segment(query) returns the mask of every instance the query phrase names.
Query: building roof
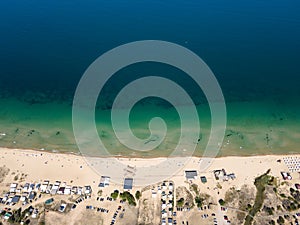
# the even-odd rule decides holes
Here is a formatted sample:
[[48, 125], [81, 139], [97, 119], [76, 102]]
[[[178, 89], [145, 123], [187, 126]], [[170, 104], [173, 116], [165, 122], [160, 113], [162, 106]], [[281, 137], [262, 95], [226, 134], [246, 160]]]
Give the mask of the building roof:
[[13, 203], [17, 203], [19, 200], [20, 198], [21, 197], [17, 195], [13, 197], [12, 200]]
[[28, 198], [31, 200], [35, 198], [36, 194], [34, 191], [31, 191]]
[[125, 178], [124, 181], [124, 189], [131, 190], [133, 186], [133, 178]]
[[53, 198], [52, 198], [48, 199], [45, 201], [45, 203], [46, 205], [50, 204], [55, 201], [54, 200]]
[[187, 179], [195, 179], [197, 176], [197, 171], [195, 170], [187, 170], [189, 171], [185, 171], [186, 180]]
[[110, 181], [110, 177], [106, 176], [101, 176], [100, 182], [98, 186], [99, 187], [103, 187], [108, 186]]
[[14, 183], [13, 183], [9, 186], [12, 188], [16, 188], [18, 184]]
[[205, 176], [201, 176], [200, 178], [202, 183], [206, 183], [207, 182], [207, 178]]

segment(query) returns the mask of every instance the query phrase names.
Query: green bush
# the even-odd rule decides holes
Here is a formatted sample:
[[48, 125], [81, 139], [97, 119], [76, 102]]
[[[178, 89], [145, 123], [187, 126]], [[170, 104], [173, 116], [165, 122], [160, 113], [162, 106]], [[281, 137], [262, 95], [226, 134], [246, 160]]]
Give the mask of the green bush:
[[224, 206], [225, 205], [225, 201], [223, 199], [219, 199], [219, 201], [218, 201], [221, 206]]
[[117, 199], [119, 195], [119, 191], [117, 190], [115, 190], [112, 194], [111, 192], [111, 196], [115, 201]]
[[180, 198], [177, 202], [177, 206], [180, 207], [182, 207], [184, 204], [184, 198]]
[[195, 197], [195, 202], [198, 208], [202, 207], [203, 205], [203, 199], [198, 196]]
[[135, 197], [138, 201], [142, 195], [140, 191], [138, 191], [135, 193]]
[[279, 224], [284, 224], [285, 221], [283, 217], [281, 216], [280, 215], [277, 221]]
[[135, 198], [134, 197], [130, 192], [126, 191], [122, 193], [120, 193], [120, 198], [124, 201], [126, 201], [127, 200], [129, 205], [136, 206]]

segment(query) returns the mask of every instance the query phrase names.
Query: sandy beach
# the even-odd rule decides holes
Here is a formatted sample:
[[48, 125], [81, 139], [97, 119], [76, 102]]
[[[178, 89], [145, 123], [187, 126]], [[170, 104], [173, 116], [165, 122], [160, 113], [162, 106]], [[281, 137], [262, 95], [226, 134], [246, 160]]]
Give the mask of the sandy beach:
[[[84, 185], [89, 184], [97, 187], [101, 175], [108, 175], [106, 174], [100, 174], [91, 168], [84, 157], [72, 154], [62, 153], [52, 153], [44, 151], [0, 148], [0, 165], [10, 168], [10, 172], [15, 174], [22, 173], [26, 174], [26, 180], [29, 182], [36, 182], [46, 180], [63, 180], [74, 185]], [[211, 159], [212, 161], [211, 166], [205, 171], [201, 172], [201, 175], [209, 175], [208, 178], [213, 175], [212, 171], [224, 168], [225, 170], [236, 174], [236, 178], [234, 181], [235, 186], [239, 187], [245, 184], [253, 185], [254, 179], [271, 168], [271, 173], [275, 176], [280, 176], [280, 171], [287, 171], [287, 166], [283, 163], [278, 163], [277, 160], [289, 155], [264, 155], [262, 156], [234, 157], [224, 157]], [[199, 170], [199, 164], [202, 158], [192, 157], [185, 166], [180, 169], [179, 172], [175, 173], [171, 179], [175, 181], [177, 185], [181, 185], [185, 183], [184, 172], [186, 170]], [[119, 158], [118, 160], [125, 164], [127, 163], [137, 168], [141, 168], [146, 165], [154, 165], [159, 161], [163, 161], [165, 158], [152, 159], [130, 158]], [[6, 179], [7, 183], [12, 178], [8, 176]], [[231, 186], [231, 181], [226, 183]], [[300, 156], [296, 154], [292, 156]]]
[[[75, 154], [55, 153], [31, 150], [0, 148], [0, 164], [1, 168], [7, 168], [6, 173], [2, 178], [0, 185], [0, 190], [4, 193], [9, 189], [9, 185], [14, 182], [23, 183], [41, 183], [45, 180], [49, 180], [50, 182], [61, 181], [73, 186], [81, 186], [90, 185], [93, 191], [91, 200], [89, 204], [97, 204], [96, 199], [98, 195], [100, 177], [110, 175], [108, 174], [100, 174], [90, 167], [84, 157]], [[270, 169], [270, 175], [271, 175], [281, 180], [281, 172], [289, 172], [288, 167], [282, 160], [286, 157], [300, 157], [300, 155], [265, 155], [263, 156], [239, 157], [228, 157], [211, 159], [213, 163], [204, 171], [199, 171], [199, 164], [203, 159], [195, 157], [191, 158], [178, 172], [173, 174], [168, 180], [172, 181], [176, 187], [185, 188], [191, 191], [191, 184], [195, 184], [199, 187], [200, 193], [207, 193], [211, 195], [213, 204], [218, 205], [218, 199], [224, 199], [227, 191], [231, 188], [238, 190], [246, 186], [255, 190], [254, 182], [255, 178], [261, 175]], [[151, 165], [164, 160], [164, 158], [155, 159], [127, 158], [118, 158], [120, 162], [134, 166], [138, 169], [147, 165]], [[151, 200], [151, 191], [157, 189], [163, 180], [162, 180], [155, 185], [143, 186], [134, 186], [130, 192], [134, 194], [137, 190], [142, 191], [144, 196], [149, 196]], [[234, 173], [236, 178], [225, 181], [216, 181], [213, 171], [225, 169], [227, 173]], [[104, 189], [102, 195], [106, 198], [115, 190], [123, 191], [123, 185], [119, 183], [114, 183], [112, 178], [110, 185]], [[72, 224], [83, 224], [81, 216], [82, 212], [86, 212], [85, 208], [81, 204], [78, 210], [69, 212], [73, 219]], [[51, 211], [47, 214], [48, 221], [56, 220], [57, 217], [62, 221], [61, 224], [69, 224], [68, 217]], [[128, 208], [128, 218], [123, 220], [122, 224], [133, 224], [132, 219], [137, 216], [136, 208]], [[188, 170], [194, 170], [198, 171], [198, 179], [186, 180], [185, 173]], [[293, 182], [299, 181], [299, 173], [296, 171], [290, 173], [293, 178]], [[106, 203], [108, 208], [114, 207], [118, 207], [118, 203]], [[199, 217], [190, 217], [190, 224], [194, 225], [193, 221], [198, 221]], [[206, 183], [201, 182], [200, 176], [204, 176], [208, 179]], [[178, 217], [186, 218], [188, 216], [182, 212]], [[104, 216], [103, 224], [108, 224], [109, 220]], [[151, 204], [158, 206], [159, 199]], [[142, 211], [148, 210], [150, 214], [152, 209], [143, 208]], [[196, 212], [192, 215], [199, 215]], [[145, 178], [149, 175], [145, 173]], [[77, 219], [81, 222], [76, 223]], [[226, 214], [230, 215], [230, 211]], [[108, 218], [111, 218], [110, 213]], [[46, 223], [51, 225], [51, 222]], [[214, 208], [211, 210], [218, 210]], [[123, 221], [130, 221], [126, 223]]]

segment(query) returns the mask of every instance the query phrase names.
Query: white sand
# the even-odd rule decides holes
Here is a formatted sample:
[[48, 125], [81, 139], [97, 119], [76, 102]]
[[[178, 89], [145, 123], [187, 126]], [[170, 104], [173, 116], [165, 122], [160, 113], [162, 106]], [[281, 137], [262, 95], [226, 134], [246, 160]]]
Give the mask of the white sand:
[[[84, 157], [70, 154], [52, 153], [40, 151], [13, 149], [0, 148], [0, 166], [4, 165], [10, 169], [10, 172], [21, 173], [27, 174], [26, 182], [36, 182], [46, 180], [55, 181], [57, 180], [64, 181], [70, 184], [72, 180], [72, 185], [90, 185], [97, 187], [100, 180], [100, 175], [87, 165]], [[273, 155], [266, 155], [264, 156], [242, 157], [230, 157], [211, 159], [213, 160], [211, 166], [205, 171], [199, 174], [207, 176], [208, 180], [207, 186], [213, 185], [216, 181], [213, 178], [213, 170], [224, 168], [228, 173], [235, 173], [237, 179], [226, 182], [222, 182], [222, 185], [227, 186], [234, 186], [239, 187], [245, 184], [253, 185], [254, 179], [268, 170], [271, 169], [271, 174], [279, 177], [281, 171], [289, 171], [283, 162], [279, 163], [275, 161], [281, 159], [285, 156]], [[185, 184], [184, 171], [189, 169], [198, 170], [200, 158], [193, 157], [177, 174], [174, 174], [172, 178], [177, 186]], [[157, 159], [144, 159], [132, 158], [130, 159], [119, 159], [123, 162], [130, 162], [130, 165], [138, 167], [155, 163]], [[296, 172], [293, 176], [298, 176]], [[150, 174], [145, 174], [146, 176]], [[11, 179], [11, 177], [6, 178]], [[5, 182], [10, 182], [9, 180]]]
[[[0, 148], [0, 167], [4, 166], [10, 169], [10, 173], [1, 184], [2, 188], [8, 188], [8, 184], [14, 181], [14, 176], [18, 174], [19, 176], [23, 173], [27, 175], [23, 182], [41, 182], [44, 180], [49, 180], [53, 183], [58, 180], [73, 185], [83, 186], [88, 185], [92, 186], [94, 198], [96, 196], [101, 175], [109, 175], [107, 174], [100, 174], [94, 171], [87, 163], [85, 158], [81, 156], [70, 154], [53, 153], [41, 151], [14, 149]], [[212, 163], [206, 171], [199, 172], [198, 176], [207, 176], [207, 184], [202, 184], [200, 180], [186, 181], [184, 174], [185, 170], [199, 170], [199, 163], [202, 159], [194, 157], [175, 174], [171, 178], [174, 182], [176, 187], [181, 186], [185, 186], [189, 189], [189, 183], [192, 182], [199, 185], [200, 191], [210, 194], [213, 198], [215, 202], [219, 199], [224, 197], [227, 190], [231, 187], [239, 188], [243, 185], [246, 184], [254, 187], [254, 179], [258, 176], [264, 173], [271, 168], [271, 174], [276, 177], [281, 177], [280, 172], [284, 171], [288, 172], [288, 169], [282, 159], [288, 155], [267, 155], [263, 156], [243, 157], [228, 157], [211, 159]], [[158, 162], [166, 160], [163, 158], [153, 159], [127, 158], [120, 158], [119, 161], [125, 164], [138, 168], [150, 165], [154, 165]], [[237, 179], [226, 181], [216, 181], [212, 171], [223, 168], [229, 173], [235, 173]], [[104, 189], [104, 196], [109, 196], [112, 191], [116, 189], [122, 190], [121, 184], [112, 184], [111, 182], [110, 186]], [[293, 182], [299, 182], [299, 172], [294, 172], [290, 174], [294, 177]], [[108, 215], [104, 222], [108, 223], [112, 215]], [[79, 215], [84, 211], [84, 206], [83, 209], [75, 212]], [[218, 182], [222, 187], [222, 189], [216, 189]], [[142, 187], [135, 187], [132, 192], [134, 192]], [[146, 178], [152, 171], [148, 171], [145, 175]], [[74, 218], [74, 211], [70, 215]], [[278, 158], [283, 161], [277, 162]], [[298, 157], [300, 155], [292, 155]], [[105, 159], [99, 159], [100, 161]]]

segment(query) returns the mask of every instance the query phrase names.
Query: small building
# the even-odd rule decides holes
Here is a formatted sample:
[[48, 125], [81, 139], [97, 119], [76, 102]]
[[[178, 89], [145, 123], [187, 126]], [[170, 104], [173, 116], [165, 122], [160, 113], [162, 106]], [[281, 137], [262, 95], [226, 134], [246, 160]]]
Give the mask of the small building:
[[236, 177], [234, 173], [231, 173], [227, 175], [227, 177], [233, 180], [236, 178]]
[[33, 200], [36, 196], [36, 192], [32, 191], [31, 191], [28, 198], [29, 200]]
[[23, 195], [20, 199], [21, 202], [23, 202], [27, 201], [27, 196], [25, 195]]
[[197, 177], [198, 175], [196, 170], [186, 170], [185, 172], [185, 176], [187, 180], [197, 179]]
[[10, 212], [6, 212], [4, 215], [3, 219], [8, 220], [12, 215], [12, 213]]
[[15, 203], [19, 202], [20, 198], [20, 196], [19, 195], [15, 195], [12, 199], [13, 200], [10, 202]]
[[34, 190], [35, 184], [33, 184], [33, 183], [29, 185], [28, 192], [30, 192]]
[[163, 182], [161, 186], [163, 190], [167, 190], [167, 186], [165, 182]]
[[60, 206], [58, 211], [62, 213], [65, 211], [67, 204], [63, 203], [60, 205]]
[[157, 192], [153, 191], [152, 192], [152, 198], [156, 198], [157, 196]]
[[39, 191], [40, 187], [41, 187], [41, 184], [39, 183], [37, 183], [35, 187], [35, 191]]
[[[49, 184], [49, 181], [47, 180], [46, 179], [40, 187], [40, 191], [43, 193], [46, 192], [47, 188]], [[37, 189], [38, 189], [37, 185], [36, 188]]]
[[205, 176], [201, 176], [200, 178], [202, 183], [207, 183], [207, 178]]
[[66, 187], [60, 187], [57, 192], [57, 194], [62, 195], [64, 194], [65, 188]]
[[162, 215], [162, 217], [167, 217], [167, 215], [168, 215], [166, 210], [164, 208], [161, 213]]
[[2, 199], [2, 202], [0, 203], [5, 204], [6, 200], [7, 202], [8, 197], [6, 196], [5, 195]]
[[109, 186], [110, 178], [111, 177], [105, 176], [101, 176], [100, 182], [98, 186], [99, 187], [104, 187]]
[[88, 195], [92, 193], [92, 189], [91, 186], [85, 186], [84, 189], [84, 194], [88, 194]]
[[59, 186], [55, 185], [54, 185], [51, 190], [50, 193], [51, 195], [55, 195], [57, 192], [59, 188]]
[[37, 216], [39, 212], [37, 208], [35, 209], [34, 210], [32, 213], [31, 217], [33, 218], [37, 218]]
[[28, 192], [28, 191], [30, 184], [28, 183], [27, 182], [24, 186], [22, 191], [24, 192]]
[[296, 183], [295, 186], [295, 188], [299, 190], [300, 188], [300, 184]]
[[49, 184], [46, 190], [46, 193], [49, 194], [50, 194], [51, 189], [52, 191], [53, 184]]
[[77, 186], [73, 186], [71, 192], [71, 194], [76, 194], [77, 192]]
[[234, 180], [236, 177], [234, 173], [227, 174], [225, 170], [226, 169], [222, 169], [220, 170], [216, 170], [212, 171], [214, 172], [214, 175], [216, 180], [227, 181], [230, 179]]
[[220, 169], [222, 170], [216, 170], [212, 171], [214, 172], [215, 179], [218, 180], [226, 180], [225, 176], [226, 178], [226, 173], [225, 169]]
[[82, 195], [83, 189], [83, 188], [79, 186], [77, 189], [77, 193], [75, 194], [79, 195]]
[[7, 205], [11, 203], [12, 202], [12, 198], [14, 197], [9, 197], [6, 202]]
[[10, 186], [10, 191], [8, 192], [12, 193], [15, 193], [17, 188], [17, 184], [16, 183], [12, 183]]
[[49, 205], [54, 202], [54, 199], [52, 198], [48, 199], [45, 201], [46, 206], [47, 205]]
[[52, 187], [50, 191], [51, 196], [52, 195], [55, 195], [59, 189], [61, 182], [60, 181], [56, 181]]
[[123, 186], [124, 190], [131, 190], [133, 186], [133, 178], [125, 178], [124, 181], [124, 188]]
[[292, 179], [291, 175], [287, 172], [281, 172], [281, 174], [284, 180], [292, 180]]
[[65, 188], [64, 195], [70, 195], [71, 193], [71, 187], [70, 186], [66, 186]]

